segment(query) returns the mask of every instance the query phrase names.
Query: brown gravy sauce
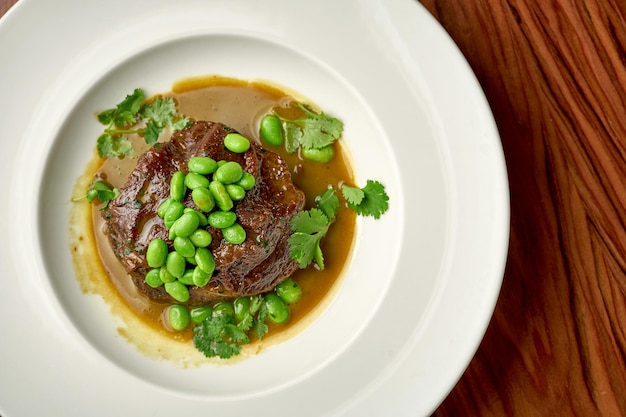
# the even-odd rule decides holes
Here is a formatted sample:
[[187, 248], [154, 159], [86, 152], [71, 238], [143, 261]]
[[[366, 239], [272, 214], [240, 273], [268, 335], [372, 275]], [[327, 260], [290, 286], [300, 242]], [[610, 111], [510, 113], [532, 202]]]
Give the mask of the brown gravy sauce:
[[[152, 302], [137, 292], [129, 277], [113, 253], [105, 233], [99, 205], [84, 202], [73, 205], [71, 214], [72, 250], [77, 277], [84, 292], [100, 295], [111, 306], [112, 312], [125, 323], [118, 331], [141, 351], [151, 357], [167, 359], [186, 366], [199, 364], [207, 360], [190, 344], [191, 330], [184, 332], [171, 332], [164, 328], [161, 317], [167, 305]], [[266, 83], [245, 81], [217, 76], [185, 79], [176, 83], [168, 95], [176, 100], [179, 112], [195, 120], [218, 121], [230, 126], [249, 138], [261, 143], [258, 132], [261, 118], [275, 108], [282, 112], [292, 111], [288, 107], [295, 97]], [[244, 347], [241, 356], [252, 355], [263, 347], [291, 337], [313, 320], [331, 298], [350, 256], [354, 240], [356, 220], [354, 212], [341, 205], [335, 222], [321, 243], [327, 267], [321, 271], [311, 267], [296, 272], [291, 277], [302, 287], [303, 295], [301, 301], [290, 306], [291, 317], [285, 325], [275, 325], [269, 323], [270, 331], [263, 340]], [[288, 155], [282, 147], [263, 145], [283, 156], [290, 166], [294, 183], [304, 191], [307, 197], [307, 208], [315, 205], [315, 197], [323, 193], [330, 184], [338, 190], [343, 182], [353, 184], [354, 180], [347, 153], [339, 145], [334, 160], [327, 164], [320, 164], [303, 160], [296, 154]], [[77, 182], [73, 195], [83, 195], [95, 175], [102, 177], [115, 187], [123, 186], [139, 155], [147, 148], [140, 137], [136, 139], [134, 155], [120, 160], [112, 158], [103, 162], [96, 153]]]

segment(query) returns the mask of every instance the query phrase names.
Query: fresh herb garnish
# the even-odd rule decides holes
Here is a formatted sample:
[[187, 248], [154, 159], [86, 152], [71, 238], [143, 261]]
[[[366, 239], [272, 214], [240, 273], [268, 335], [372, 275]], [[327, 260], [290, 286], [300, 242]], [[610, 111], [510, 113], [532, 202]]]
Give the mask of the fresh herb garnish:
[[[161, 133], [165, 127], [169, 127], [172, 131], [181, 130], [190, 122], [187, 118], [177, 114], [175, 101], [171, 98], [159, 97], [148, 103], [144, 102], [145, 96], [143, 90], [135, 89], [132, 94], [126, 96], [116, 107], [100, 112], [97, 116], [98, 120], [105, 126], [104, 132], [100, 135], [97, 141], [97, 149], [100, 157], [119, 157], [130, 154], [133, 149], [132, 144], [126, 135], [137, 134], [143, 138], [147, 144], [151, 145], [157, 142]], [[143, 121], [143, 127], [137, 126]]]
[[250, 298], [250, 308], [238, 322], [233, 315], [213, 315], [207, 318], [193, 327], [193, 342], [197, 349], [207, 357], [213, 357], [217, 356], [224, 359], [240, 354], [242, 345], [250, 343], [249, 331], [253, 331], [257, 339], [261, 339], [267, 333], [269, 329], [266, 323], [268, 312], [262, 295], [258, 295]]
[[295, 106], [301, 109], [304, 113], [304, 117], [296, 119], [287, 119], [276, 113], [275, 114], [281, 121], [283, 129], [286, 149], [288, 153], [295, 153], [300, 146], [307, 149], [320, 149], [333, 143], [341, 136], [343, 129], [343, 123], [339, 120], [322, 112], [318, 114], [302, 103], [296, 103]]
[[300, 268], [306, 268], [314, 259], [320, 269], [324, 269], [324, 260], [320, 245], [321, 240], [326, 234], [336, 215], [339, 204], [338, 199], [334, 193], [334, 189], [330, 188], [322, 196], [317, 199], [317, 207], [302, 211], [292, 218], [290, 223], [293, 233], [288, 240], [291, 258], [299, 264]]
[[100, 209], [102, 210], [106, 209], [110, 201], [114, 199], [119, 195], [119, 191], [117, 188], [113, 188], [108, 185], [103, 181], [97, 178], [90, 186], [85, 195], [71, 199], [75, 202], [85, 199], [91, 204], [96, 198], [102, 203], [107, 203]]
[[348, 204], [348, 207], [356, 211], [357, 214], [365, 216], [372, 216], [377, 219], [388, 210], [388, 202], [389, 198], [384, 187], [380, 182], [372, 180], [367, 180], [366, 186], [362, 188], [353, 187], [346, 185], [342, 185], [342, 193]]
[[207, 357], [213, 357], [217, 356], [224, 359], [238, 355], [241, 350], [241, 345], [249, 343], [249, 338], [245, 331], [241, 330], [235, 323], [234, 317], [230, 315], [223, 315], [219, 316], [212, 316], [204, 320], [193, 328], [193, 342], [197, 349]]

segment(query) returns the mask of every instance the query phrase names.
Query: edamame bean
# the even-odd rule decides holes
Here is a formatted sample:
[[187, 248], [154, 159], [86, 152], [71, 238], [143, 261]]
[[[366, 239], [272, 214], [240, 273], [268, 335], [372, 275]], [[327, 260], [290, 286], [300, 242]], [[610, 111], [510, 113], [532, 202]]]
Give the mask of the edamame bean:
[[183, 256], [176, 251], [172, 251], [167, 255], [166, 266], [167, 271], [173, 276], [177, 278], [181, 277], [185, 273], [186, 262]]
[[170, 196], [174, 201], [178, 201], [182, 200], [186, 192], [185, 185], [184, 180], [185, 182], [185, 175], [182, 171], [178, 171], [173, 174], [170, 183]]
[[250, 147], [250, 142], [247, 138], [240, 134], [236, 133], [228, 133], [224, 138], [224, 146], [229, 150], [236, 153], [243, 153], [247, 151]]
[[194, 285], [193, 279], [193, 275], [194, 269], [186, 269], [184, 274], [180, 277], [179, 276], [178, 281], [185, 285]]
[[193, 190], [194, 189], [202, 187], [207, 188], [210, 182], [206, 176], [199, 174], [191, 172], [192, 173], [187, 174], [185, 178], [185, 183], [186, 187]]
[[217, 168], [217, 162], [213, 159], [209, 157], [199, 156], [193, 157], [188, 161], [188, 167], [191, 172], [204, 175], [208, 175], [214, 172]]
[[194, 246], [198, 248], [202, 248], [206, 247], [210, 245], [212, 241], [212, 235], [207, 231], [203, 229], [198, 229], [192, 233], [189, 237]]
[[191, 316], [191, 320], [195, 323], [200, 323], [212, 315], [212, 308], [209, 306], [201, 306], [203, 307], [198, 307], [191, 310], [190, 314]]
[[291, 278], [287, 278], [286, 280], [280, 283], [275, 287], [275, 291], [280, 298], [287, 303], [290, 304], [294, 303], [300, 300], [302, 295], [302, 291], [299, 285]]
[[172, 226], [171, 230], [174, 232], [177, 237], [188, 237], [198, 228], [199, 224], [199, 220], [197, 216], [193, 213], [184, 213]]
[[169, 273], [165, 265], [160, 268], [159, 267], [160, 274], [160, 278], [164, 284], [170, 283], [176, 281], [176, 277], [175, 277]]
[[235, 184], [228, 184], [226, 185], [225, 186], [226, 190], [230, 197], [233, 201], [240, 201], [244, 199], [245, 197], [246, 192], [242, 186]]
[[160, 269], [156, 268], [157, 269], [152, 269], [146, 274], [145, 279], [146, 284], [153, 288], [157, 288], [164, 284], [160, 277]]
[[189, 257], [193, 257], [195, 254], [195, 247], [190, 238], [186, 237], [176, 236], [173, 245], [176, 252], [185, 258]]
[[187, 307], [183, 305], [176, 304], [169, 307], [168, 316], [170, 325], [173, 329], [177, 331], [181, 331], [185, 330], [188, 326], [191, 318], [190, 313]]
[[237, 218], [236, 214], [232, 211], [214, 211], [208, 215], [208, 222], [211, 226], [219, 229], [223, 229], [232, 226], [236, 222]]
[[208, 188], [197, 188], [192, 191], [192, 199], [198, 208], [204, 212], [208, 212], [212, 211], [215, 206], [215, 201], [213, 195]]
[[318, 149], [314, 148], [302, 148], [301, 153], [302, 157], [309, 160], [320, 163], [326, 163], [334, 158], [334, 151], [333, 146], [329, 145]]
[[162, 202], [157, 209], [157, 214], [160, 218], [164, 218], [166, 212], [173, 200], [170, 198], [168, 198]]
[[266, 116], [261, 120], [260, 127], [260, 134], [261, 138], [271, 145], [278, 146], [283, 143], [283, 138], [282, 125], [279, 118], [275, 115], [271, 114]]
[[218, 168], [213, 175], [214, 180], [216, 180], [224, 184], [228, 184], [235, 183], [241, 179], [243, 174], [243, 169], [240, 164], [234, 161], [228, 161]]
[[197, 266], [203, 271], [208, 274], [213, 274], [215, 267], [215, 260], [210, 250], [206, 248], [197, 248], [196, 253], [194, 258], [197, 263]]
[[238, 223], [234, 223], [233, 225], [222, 229], [222, 233], [225, 240], [232, 244], [239, 244], [245, 241], [246, 237], [246, 233], [244, 228]]
[[234, 314], [234, 308], [232, 303], [224, 301], [222, 301], [213, 306], [213, 316], [233, 316]]
[[227, 192], [223, 183], [219, 181], [215, 180], [210, 182], [209, 188], [214, 200], [216, 205], [223, 211], [230, 211], [233, 207], [233, 202]]
[[208, 222], [207, 217], [201, 212], [192, 208], [186, 208], [185, 207], [184, 212], [189, 212], [193, 213], [197, 215], [199, 220], [199, 227], [203, 227], [207, 226]]
[[205, 272], [199, 267], [198, 266], [194, 268], [192, 278], [193, 281], [193, 285], [195, 285], [199, 287], [203, 287], [208, 284], [209, 281], [212, 275]]
[[250, 311], [250, 297], [237, 297], [233, 303], [235, 316], [238, 321], [242, 321], [245, 317]]
[[159, 238], [154, 238], [149, 244], [146, 253], [146, 260], [148, 264], [151, 268], [158, 268], [162, 266], [166, 261], [167, 255], [169, 249], [166, 242]]
[[190, 295], [187, 287], [183, 284], [177, 280], [164, 284], [165, 291], [173, 298], [178, 301], [183, 303], [188, 301]]
[[275, 293], [269, 293], [264, 296], [264, 300], [265, 304], [268, 314], [269, 319], [276, 324], [282, 324], [286, 322], [289, 318], [290, 313], [288, 305]]
[[240, 186], [245, 190], [247, 191], [252, 189], [255, 185], [256, 181], [254, 176], [253, 175], [249, 173], [244, 171], [242, 175], [242, 177], [236, 184]]
[[163, 219], [165, 223], [166, 227], [171, 227], [172, 224], [181, 217], [184, 211], [184, 207], [182, 203], [178, 201], [172, 201], [168, 206], [165, 212]]

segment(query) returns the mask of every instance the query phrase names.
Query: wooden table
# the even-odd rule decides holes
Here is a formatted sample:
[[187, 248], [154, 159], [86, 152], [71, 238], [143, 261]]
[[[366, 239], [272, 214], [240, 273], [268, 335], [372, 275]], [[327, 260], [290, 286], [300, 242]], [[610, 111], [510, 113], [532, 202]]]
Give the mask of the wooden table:
[[[511, 200], [511, 243], [502, 292], [491, 324], [477, 354], [464, 375], [435, 416], [626, 416], [626, 0], [421, 0], [452, 36], [476, 73], [492, 107], [501, 135], [510, 178]], [[0, 0], [0, 16], [16, 1]]]

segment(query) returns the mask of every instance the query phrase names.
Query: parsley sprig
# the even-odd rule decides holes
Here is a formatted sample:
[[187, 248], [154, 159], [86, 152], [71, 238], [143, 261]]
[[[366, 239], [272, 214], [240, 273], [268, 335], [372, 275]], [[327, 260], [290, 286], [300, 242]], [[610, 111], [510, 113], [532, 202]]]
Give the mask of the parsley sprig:
[[340, 138], [343, 130], [343, 123], [338, 119], [323, 113], [317, 113], [313, 111], [306, 105], [298, 102], [293, 105], [302, 110], [304, 116], [296, 119], [289, 119], [282, 117], [279, 113], [274, 113], [280, 120], [282, 125], [285, 141], [285, 147], [288, 153], [294, 153], [301, 147], [308, 149], [320, 149], [330, 145]]
[[145, 102], [145, 96], [142, 89], [137, 88], [113, 108], [100, 112], [97, 117], [101, 124], [105, 126], [104, 132], [100, 135], [97, 141], [97, 150], [101, 158], [114, 157], [119, 157], [130, 154], [133, 150], [133, 146], [127, 135], [136, 134], [143, 137], [146, 143], [151, 145], [157, 142], [164, 128], [168, 127], [174, 131], [183, 129], [190, 121], [182, 115], [177, 114], [176, 105], [173, 99], [168, 97], [159, 97], [149, 102]]

